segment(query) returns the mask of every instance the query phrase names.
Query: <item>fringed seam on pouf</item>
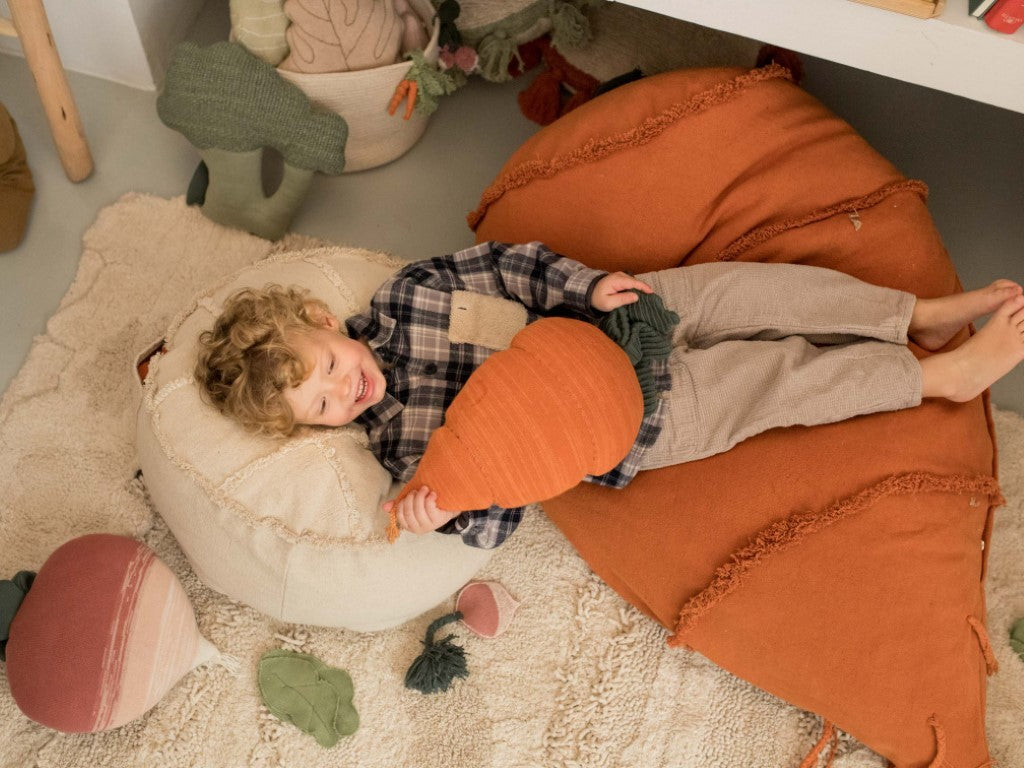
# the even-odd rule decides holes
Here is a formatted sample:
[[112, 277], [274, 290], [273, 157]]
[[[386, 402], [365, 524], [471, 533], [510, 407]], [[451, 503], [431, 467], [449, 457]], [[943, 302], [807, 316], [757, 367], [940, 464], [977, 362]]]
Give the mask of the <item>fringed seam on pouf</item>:
[[924, 182], [917, 180], [904, 180], [886, 185], [866, 195], [850, 199], [780, 222], [765, 225], [757, 228], [737, 239], [716, 256], [715, 261], [732, 261], [745, 251], [756, 245], [767, 241], [783, 232], [825, 220], [839, 213], [855, 214], [860, 211], [874, 206], [896, 193], [905, 191], [917, 193], [923, 201], [927, 201], [928, 187]]
[[994, 507], [1004, 502], [996, 479], [990, 476], [938, 475], [922, 471], [891, 476], [851, 497], [838, 501], [822, 512], [806, 512], [796, 513], [761, 530], [749, 545], [733, 553], [729, 562], [719, 567], [709, 585], [686, 602], [681, 610], [674, 634], [667, 640], [670, 646], [676, 647], [686, 645], [684, 637], [713, 606], [740, 587], [746, 575], [772, 555], [798, 544], [807, 536], [815, 534], [852, 515], [862, 512], [884, 498], [932, 492], [941, 492], [953, 494], [970, 492], [988, 495]]
[[507, 192], [524, 186], [535, 179], [551, 177], [558, 173], [602, 158], [624, 149], [648, 144], [680, 120], [731, 100], [747, 88], [767, 80], [778, 79], [791, 80], [792, 76], [788, 69], [778, 64], [771, 64], [766, 67], [746, 73], [696, 95], [685, 102], [676, 103], [631, 129], [622, 133], [590, 140], [578, 149], [548, 161], [535, 160], [522, 163], [505, 173], [484, 191], [478, 208], [466, 217], [471, 229], [476, 230], [486, 214], [487, 209]]

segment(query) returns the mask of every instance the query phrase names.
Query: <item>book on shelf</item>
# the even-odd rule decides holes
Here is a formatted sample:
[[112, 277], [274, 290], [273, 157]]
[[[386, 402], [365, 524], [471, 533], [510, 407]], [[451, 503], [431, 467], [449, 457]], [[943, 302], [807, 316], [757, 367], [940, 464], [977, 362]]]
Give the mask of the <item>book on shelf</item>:
[[982, 18], [986, 13], [998, 0], [969, 0], [969, 12], [971, 16], [978, 18]]
[[997, 0], [984, 15], [984, 21], [990, 28], [1003, 33], [1012, 34], [1024, 24], [1024, 0]]
[[929, 18], [937, 16], [942, 12], [945, 6], [946, 0], [852, 0], [855, 2], [920, 18]]

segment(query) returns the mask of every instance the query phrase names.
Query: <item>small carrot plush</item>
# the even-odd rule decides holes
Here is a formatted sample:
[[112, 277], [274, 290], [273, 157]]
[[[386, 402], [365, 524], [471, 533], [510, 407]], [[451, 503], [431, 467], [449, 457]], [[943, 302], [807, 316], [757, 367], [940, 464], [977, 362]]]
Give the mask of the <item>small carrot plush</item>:
[[428, 62], [421, 51], [413, 51], [409, 56], [412, 63], [404, 78], [397, 86], [388, 107], [389, 114], [394, 115], [403, 99], [408, 99], [403, 117], [408, 121], [412, 116], [414, 109], [425, 115], [431, 114], [437, 109], [439, 97], [453, 93], [465, 80], [465, 74], [460, 71], [456, 73], [441, 71], [436, 64]]
[[403, 99], [408, 98], [407, 104], [403, 117], [404, 120], [409, 120], [412, 116], [416, 101], [418, 92], [418, 85], [416, 81], [408, 79], [403, 79], [396, 88], [389, 105], [388, 109], [389, 115], [394, 115], [396, 111]]

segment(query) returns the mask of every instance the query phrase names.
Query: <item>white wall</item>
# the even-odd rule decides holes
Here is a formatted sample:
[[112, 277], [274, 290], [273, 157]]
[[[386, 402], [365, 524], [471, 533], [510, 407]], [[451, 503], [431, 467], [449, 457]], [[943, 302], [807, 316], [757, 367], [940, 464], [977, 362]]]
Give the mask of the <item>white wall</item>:
[[[187, 33], [204, 5], [204, 0], [132, 0], [128, 0], [145, 54], [150, 67], [153, 82], [158, 86], [162, 83], [174, 46], [186, 37]], [[49, 0], [65, 2], [70, 0]], [[220, 0], [226, 5], [228, 0]]]
[[[163, 77], [172, 47], [182, 39], [201, 8], [203, 0], [49, 0], [43, 0], [56, 45], [65, 69], [95, 76], [145, 90], [154, 90]], [[0, 52], [21, 55], [20, 43], [14, 38], [0, 37]], [[10, 15], [6, 0], [0, 0], [0, 13], [9, 19]]]

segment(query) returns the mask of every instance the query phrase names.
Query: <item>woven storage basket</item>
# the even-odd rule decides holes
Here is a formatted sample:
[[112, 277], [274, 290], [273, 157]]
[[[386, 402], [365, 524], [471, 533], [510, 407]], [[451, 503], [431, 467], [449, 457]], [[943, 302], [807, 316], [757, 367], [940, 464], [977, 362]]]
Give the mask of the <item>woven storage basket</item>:
[[[395, 64], [363, 70], [332, 73], [308, 74], [277, 69], [280, 75], [300, 88], [313, 103], [340, 114], [348, 124], [348, 137], [346, 145], [345, 173], [368, 169], [388, 163], [404, 154], [419, 140], [427, 126], [428, 116], [417, 111], [407, 120], [403, 120], [404, 103], [394, 115], [388, 114], [388, 106], [396, 88], [412, 66], [410, 61], [404, 60]], [[434, 65], [438, 59], [439, 24], [430, 0], [410, 0], [410, 4], [418, 15], [428, 23], [432, 21], [432, 35], [423, 54], [427, 62]]]

